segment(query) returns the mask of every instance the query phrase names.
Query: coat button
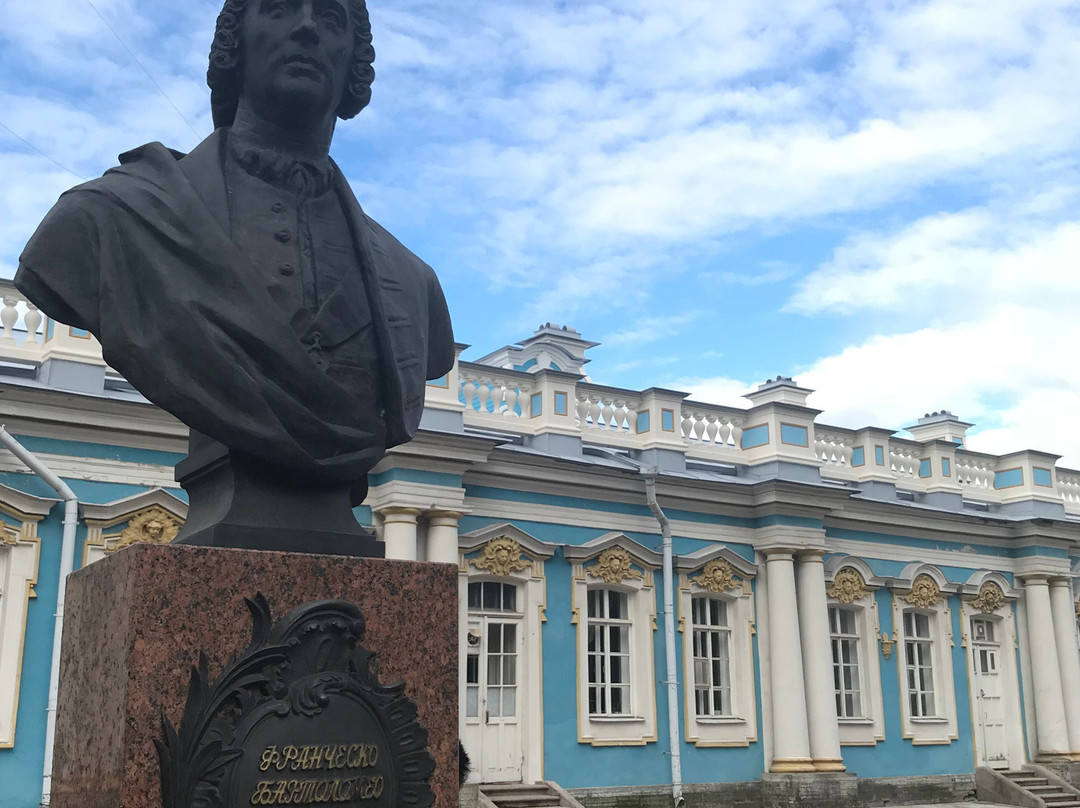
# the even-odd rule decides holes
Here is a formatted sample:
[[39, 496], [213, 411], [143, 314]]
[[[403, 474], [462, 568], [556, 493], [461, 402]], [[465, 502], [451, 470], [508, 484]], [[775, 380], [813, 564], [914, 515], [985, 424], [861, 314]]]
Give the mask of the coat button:
[[291, 232], [287, 230], [279, 230], [274, 234], [274, 238], [278, 241], [282, 243], [287, 243], [291, 240], [292, 236]]
[[294, 274], [294, 268], [290, 263], [284, 262], [278, 265], [278, 270], [281, 275], [286, 276], [290, 276]]
[[274, 202], [271, 206], [271, 211], [275, 213], [280, 213], [284, 211], [285, 205], [281, 202]]

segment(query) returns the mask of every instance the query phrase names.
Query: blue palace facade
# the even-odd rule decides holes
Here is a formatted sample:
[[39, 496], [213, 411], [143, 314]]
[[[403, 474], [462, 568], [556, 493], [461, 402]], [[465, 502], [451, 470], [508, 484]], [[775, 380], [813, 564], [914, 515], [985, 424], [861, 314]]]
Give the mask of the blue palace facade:
[[[1061, 468], [1053, 455], [1028, 449], [997, 457], [965, 447], [967, 424], [946, 411], [927, 415], [905, 429], [830, 427], [807, 402], [811, 391], [784, 377], [761, 384], [740, 408], [716, 406], [668, 389], [625, 390], [594, 383], [582, 373], [590, 343], [571, 329], [546, 324], [525, 341], [456, 367], [429, 385], [421, 431], [414, 441], [391, 452], [371, 475], [369, 497], [356, 514], [385, 544], [387, 557], [455, 564], [460, 577], [459, 704], [460, 736], [475, 765], [474, 780], [485, 783], [551, 781], [588, 805], [635, 794], [691, 800], [706, 794], [760, 793], [769, 784], [797, 781], [902, 803], [906, 789], [945, 800], [972, 793], [977, 771], [1006, 772], [1044, 763], [1067, 778], [1080, 755], [1080, 649], [1077, 642], [1077, 577], [1080, 573], [1080, 472]], [[47, 768], [60, 570], [81, 568], [136, 542], [171, 540], [186, 516], [185, 494], [173, 480], [173, 466], [187, 451], [184, 425], [149, 404], [105, 364], [92, 337], [44, 318], [4, 284], [0, 340], [0, 420], [6, 432], [68, 486], [78, 502], [73, 541], [64, 542], [64, 505], [56, 491], [8, 449], [0, 448], [0, 806], [30, 808], [48, 800]]]

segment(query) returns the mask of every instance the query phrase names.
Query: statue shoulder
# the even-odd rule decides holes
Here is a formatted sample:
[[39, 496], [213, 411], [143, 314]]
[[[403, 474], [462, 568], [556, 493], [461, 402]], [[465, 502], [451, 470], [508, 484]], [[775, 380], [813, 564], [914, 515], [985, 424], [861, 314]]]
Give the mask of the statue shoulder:
[[376, 256], [385, 255], [388, 259], [388, 265], [393, 268], [394, 274], [399, 274], [403, 271], [413, 276], [414, 280], [426, 280], [435, 278], [434, 270], [375, 220], [364, 212], [363, 217]]

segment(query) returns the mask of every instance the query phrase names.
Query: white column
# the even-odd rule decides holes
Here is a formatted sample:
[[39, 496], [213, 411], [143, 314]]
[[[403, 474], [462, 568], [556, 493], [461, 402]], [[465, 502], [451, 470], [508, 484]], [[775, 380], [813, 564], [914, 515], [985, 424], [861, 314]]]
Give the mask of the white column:
[[766, 550], [766, 562], [773, 739], [773, 759], [769, 771], [774, 772], [811, 772], [815, 770], [811, 759], [807, 720], [800, 635], [797, 608], [793, 552], [781, 550]]
[[823, 551], [811, 551], [799, 555], [796, 569], [799, 623], [804, 671], [805, 693], [809, 730], [810, 753], [815, 771], [845, 772], [841, 751], [836, 708], [823, 560]]
[[378, 511], [384, 517], [383, 532], [383, 539], [385, 546], [385, 558], [395, 560], [417, 560], [417, 518], [420, 513], [419, 509], [403, 507], [387, 507]]
[[1076, 615], [1071, 592], [1071, 581], [1067, 578], [1055, 578], [1050, 581], [1050, 598], [1068, 736], [1069, 748], [1074, 759], [1080, 754], [1080, 659], [1076, 637]]
[[1036, 761], [1068, 760], [1069, 742], [1061, 684], [1059, 663], [1055, 640], [1047, 575], [1032, 575], [1024, 578], [1025, 601], [1028, 642], [1032, 669], [1031, 678], [1035, 701], [1038, 754]]
[[427, 543], [427, 560], [433, 562], [458, 564], [459, 560], [458, 537], [458, 523], [462, 515], [460, 512], [448, 511], [427, 511], [426, 516], [428, 524]]

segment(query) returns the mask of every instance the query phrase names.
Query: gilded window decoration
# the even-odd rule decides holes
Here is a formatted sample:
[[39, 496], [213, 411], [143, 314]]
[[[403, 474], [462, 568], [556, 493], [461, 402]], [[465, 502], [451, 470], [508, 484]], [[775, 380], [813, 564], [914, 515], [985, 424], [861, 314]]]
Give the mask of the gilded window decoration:
[[996, 583], [992, 581], [987, 581], [981, 587], [977, 597], [973, 599], [972, 604], [979, 612], [989, 614], [994, 612], [1001, 608], [1006, 602], [1005, 596], [1000, 586]]
[[621, 547], [615, 546], [603, 551], [599, 556], [596, 564], [587, 569], [587, 573], [610, 584], [616, 584], [631, 579], [641, 579], [645, 577], [642, 572], [632, 567], [633, 559], [629, 552]]
[[472, 559], [471, 563], [478, 569], [485, 571], [497, 576], [506, 576], [529, 567], [532, 562], [527, 558], [523, 557], [523, 549], [519, 542], [507, 536], [498, 536], [485, 544], [481, 553], [477, 558]]
[[715, 559], [706, 563], [701, 572], [689, 580], [690, 582], [710, 592], [719, 594], [742, 586], [741, 582], [737, 577], [733, 566], [728, 561], [721, 559]]
[[121, 533], [118, 542], [105, 552], [111, 552], [138, 543], [166, 544], [171, 542], [179, 532], [181, 521], [164, 509], [155, 505], [139, 511], [129, 520], [128, 525]]
[[939, 603], [942, 599], [939, 586], [930, 575], [924, 573], [917, 576], [912, 584], [910, 592], [902, 596], [903, 600], [915, 607], [925, 609]]
[[837, 572], [832, 584], [827, 590], [827, 595], [842, 604], [849, 605], [861, 599], [867, 595], [867, 586], [861, 574], [855, 569], [851, 567], [845, 567]]

